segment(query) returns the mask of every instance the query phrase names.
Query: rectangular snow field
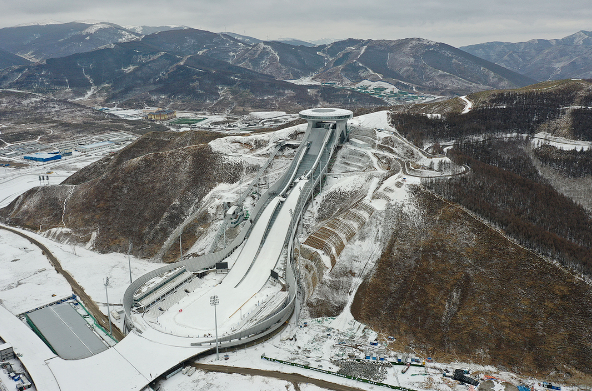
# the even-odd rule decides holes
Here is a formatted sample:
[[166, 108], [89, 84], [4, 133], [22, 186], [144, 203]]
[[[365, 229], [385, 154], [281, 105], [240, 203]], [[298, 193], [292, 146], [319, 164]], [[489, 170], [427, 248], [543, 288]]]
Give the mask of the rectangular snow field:
[[30, 319], [60, 357], [67, 359], [82, 359], [104, 351], [108, 348], [101, 340], [89, 327], [87, 322], [67, 303], [63, 303], [57, 305], [46, 307], [35, 311], [28, 314]]

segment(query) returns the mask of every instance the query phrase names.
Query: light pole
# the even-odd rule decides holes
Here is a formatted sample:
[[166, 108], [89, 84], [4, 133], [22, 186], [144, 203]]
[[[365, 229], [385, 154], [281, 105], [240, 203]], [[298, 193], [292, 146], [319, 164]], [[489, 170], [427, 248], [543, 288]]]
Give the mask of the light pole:
[[182, 231], [179, 237], [180, 254], [180, 259], [184, 258], [183, 257], [182, 240]]
[[219, 303], [219, 299], [217, 295], [214, 295], [210, 297], [210, 305], [214, 306], [215, 314], [215, 324], [216, 344], [216, 350], [217, 360], [219, 360], [219, 351], [218, 340], [217, 321], [217, 314], [216, 307]]
[[109, 328], [109, 332], [111, 336], [112, 334], [112, 328], [110, 316], [110, 309], [108, 297], [108, 292], [107, 288], [109, 283], [109, 277], [106, 277], [104, 285], [105, 287], [106, 293], [106, 297], [108, 310]]
[[129, 244], [128, 249], [128, 262], [129, 270], [130, 280], [130, 284], [132, 283], [132, 279], [131, 264], [130, 253], [132, 249], [132, 242], [128, 239]]

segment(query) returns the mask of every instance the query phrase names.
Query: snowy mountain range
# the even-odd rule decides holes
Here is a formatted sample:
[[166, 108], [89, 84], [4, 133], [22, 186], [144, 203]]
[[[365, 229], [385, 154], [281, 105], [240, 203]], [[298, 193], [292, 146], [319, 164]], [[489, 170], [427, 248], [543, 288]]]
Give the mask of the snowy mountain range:
[[123, 27], [116, 24], [103, 22], [77, 22], [63, 23], [55, 22], [53, 23], [42, 23], [4, 28], [0, 29], [0, 48], [31, 61], [39, 61], [47, 59], [67, 56], [72, 54], [92, 51], [101, 47], [119, 42], [124, 42], [141, 39], [145, 35], [167, 30], [183, 29], [183, 26], [129, 26]]
[[546, 40], [542, 39], [535, 39], [525, 42], [516, 43], [502, 42], [491, 42], [461, 47], [464, 51], [540, 81], [547, 80], [556, 80], [570, 78], [592, 78], [592, 31], [580, 31], [561, 39]]
[[[417, 49], [412, 47], [429, 41], [418, 39], [396, 40], [365, 40], [353, 39], [343, 40], [321, 39], [313, 42], [290, 38], [283, 38], [267, 41], [231, 32], [223, 32], [216, 35], [234, 38], [235, 42], [223, 44], [232, 48], [238, 58], [222, 58], [236, 65], [244, 64], [251, 69], [279, 77], [288, 76], [295, 79], [306, 76], [321, 74], [317, 79], [344, 84], [352, 74], [361, 76], [382, 74], [367, 64], [375, 48], [382, 45], [394, 60], [422, 68], [435, 68], [439, 72], [450, 73], [452, 78], [459, 77], [464, 80], [445, 81], [454, 84], [444, 89], [475, 87], [483, 84], [483, 80], [467, 78], [452, 67], [434, 66], [434, 62], [450, 62], [460, 69], [468, 59], [455, 48], [439, 43], [438, 52], [449, 59], [441, 58], [437, 60], [432, 51], [423, 65], [419, 59], [430, 49]], [[37, 61], [91, 51], [118, 43], [141, 39], [146, 36], [165, 31], [190, 29], [184, 26], [122, 26], [106, 22], [79, 21], [70, 23], [48, 22], [4, 28], [0, 29], [0, 49], [30, 61]], [[565, 78], [592, 78], [592, 71], [589, 66], [592, 58], [592, 32], [580, 31], [567, 37], [549, 40], [537, 39], [519, 43], [501, 42], [491, 42], [461, 47], [461, 50], [525, 76], [533, 80], [555, 80]], [[387, 65], [389, 69], [398, 73], [396, 80], [420, 88], [427, 87], [406, 73], [410, 69]], [[4, 53], [0, 62], [0, 69], [16, 65], [22, 65], [24, 61]], [[293, 56], [301, 62], [306, 62], [311, 55], [319, 56], [323, 66], [295, 66]], [[326, 72], [322, 68], [337, 60], [340, 69]], [[435, 90], [441, 89], [442, 81], [437, 80], [429, 87]], [[348, 51], [331, 54], [337, 46]], [[435, 75], [428, 69], [428, 76], [442, 79], [443, 75]], [[499, 69], [494, 70], [482, 63], [478, 65], [497, 73]], [[502, 85], [492, 85], [485, 83], [486, 87], [500, 88]], [[371, 49], [366, 55], [364, 47]], [[436, 43], [430, 43], [433, 50]], [[356, 52], [362, 57], [357, 59]], [[195, 54], [195, 51], [184, 54]]]
[[[383, 99], [353, 89], [362, 80], [388, 83], [399, 89], [439, 95], [453, 95], [489, 89], [521, 87], [533, 83], [531, 79], [442, 43], [419, 39], [380, 41], [351, 39], [318, 46], [296, 46], [274, 41], [253, 43], [243, 37], [192, 29], [169, 30], [143, 36], [134, 31], [103, 23], [92, 25], [76, 23], [65, 25], [28, 26], [28, 40], [21, 34], [18, 39], [7, 36], [4, 40], [6, 49], [31, 57], [47, 58], [42, 62], [21, 66], [14, 66], [0, 71], [0, 86], [50, 94], [63, 98], [87, 97], [99, 104], [117, 101], [133, 104], [154, 104], [165, 106], [174, 102], [180, 107], [188, 106], [206, 108], [221, 102], [222, 110], [265, 109], [299, 110], [304, 107], [321, 104], [351, 107], [386, 105]], [[36, 39], [33, 30], [42, 28], [55, 32]], [[5, 29], [5, 36], [16, 33]], [[242, 90], [248, 95], [239, 98]]]

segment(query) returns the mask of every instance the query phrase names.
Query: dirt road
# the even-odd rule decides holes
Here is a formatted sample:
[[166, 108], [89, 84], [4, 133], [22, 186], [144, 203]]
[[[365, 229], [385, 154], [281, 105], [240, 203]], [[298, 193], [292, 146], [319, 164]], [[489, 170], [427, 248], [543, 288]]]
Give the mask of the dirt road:
[[217, 372], [233, 374], [237, 374], [255, 376], [260, 376], [274, 378], [287, 381], [295, 384], [302, 383], [309, 383], [325, 389], [339, 391], [363, 391], [363, 389], [348, 386], [309, 377], [295, 373], [287, 373], [258, 369], [209, 364], [195, 363], [191, 365], [198, 369], [211, 372]]
[[[48, 259], [57, 272], [63, 276], [71, 286], [72, 290], [80, 299], [88, 310], [104, 329], [109, 330], [109, 325], [108, 318], [100, 310], [96, 304], [84, 290], [70, 274], [62, 268], [58, 260], [43, 244], [21, 232], [1, 225], [0, 228], [18, 235], [26, 239], [41, 249], [43, 253]], [[113, 332], [113, 336], [116, 340], [120, 341], [124, 336], [118, 328], [113, 325], [112, 328]]]

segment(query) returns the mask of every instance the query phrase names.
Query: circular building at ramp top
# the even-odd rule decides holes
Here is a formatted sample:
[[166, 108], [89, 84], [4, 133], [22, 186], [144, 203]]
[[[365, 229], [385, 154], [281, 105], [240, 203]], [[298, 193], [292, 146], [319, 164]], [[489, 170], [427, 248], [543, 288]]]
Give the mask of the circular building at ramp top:
[[347, 120], [353, 117], [353, 112], [349, 110], [337, 108], [314, 108], [304, 110], [299, 113], [300, 117], [307, 120], [318, 121], [334, 121]]
[[328, 129], [336, 129], [340, 141], [342, 142], [348, 139], [348, 134], [347, 121], [353, 117], [353, 112], [349, 110], [337, 108], [314, 108], [301, 111], [299, 114], [300, 118], [308, 120], [308, 131], [321, 128]]

